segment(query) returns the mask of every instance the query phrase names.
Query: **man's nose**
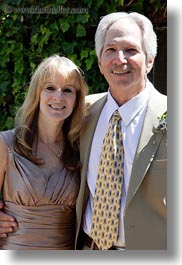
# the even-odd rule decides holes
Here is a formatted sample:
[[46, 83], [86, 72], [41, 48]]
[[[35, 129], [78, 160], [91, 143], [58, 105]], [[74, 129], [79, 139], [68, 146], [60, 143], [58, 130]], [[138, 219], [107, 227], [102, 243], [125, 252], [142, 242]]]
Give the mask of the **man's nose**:
[[124, 64], [122, 63], [127, 63], [127, 59], [124, 51], [122, 50], [118, 50], [120, 51], [117, 51], [115, 59], [116, 62], [120, 64], [120, 63]]

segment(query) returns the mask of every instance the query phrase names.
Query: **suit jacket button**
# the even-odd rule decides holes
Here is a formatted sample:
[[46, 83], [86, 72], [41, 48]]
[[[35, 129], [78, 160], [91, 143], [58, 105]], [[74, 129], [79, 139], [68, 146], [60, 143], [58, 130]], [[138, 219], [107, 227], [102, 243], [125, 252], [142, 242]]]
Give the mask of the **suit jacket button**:
[[126, 228], [131, 229], [135, 228], [135, 225], [131, 225]]

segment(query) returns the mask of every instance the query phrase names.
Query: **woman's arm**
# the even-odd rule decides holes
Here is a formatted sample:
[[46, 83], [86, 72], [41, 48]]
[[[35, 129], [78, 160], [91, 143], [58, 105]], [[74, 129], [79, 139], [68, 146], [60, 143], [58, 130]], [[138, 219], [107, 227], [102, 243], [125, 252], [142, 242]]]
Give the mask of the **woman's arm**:
[[2, 238], [7, 237], [9, 232], [13, 232], [14, 231], [14, 227], [17, 227], [17, 223], [16, 223], [14, 218], [8, 215], [3, 212], [3, 198], [1, 195], [1, 191], [3, 184], [7, 166], [8, 153], [8, 149], [6, 143], [5, 143], [3, 138], [1, 134], [0, 137], [0, 238]]

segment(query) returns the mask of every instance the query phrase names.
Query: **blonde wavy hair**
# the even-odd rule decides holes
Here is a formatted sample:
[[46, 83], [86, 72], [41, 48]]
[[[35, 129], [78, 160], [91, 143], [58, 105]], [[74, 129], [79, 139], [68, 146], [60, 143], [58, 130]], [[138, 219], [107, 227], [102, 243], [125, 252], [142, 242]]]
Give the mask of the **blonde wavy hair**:
[[16, 131], [15, 136], [14, 146], [16, 151], [38, 165], [40, 163], [40, 159], [35, 156], [32, 152], [32, 148], [33, 144], [38, 137], [38, 120], [39, 110], [40, 94], [43, 88], [43, 85], [48, 76], [54, 77], [58, 71], [60, 72], [66, 81], [71, 81], [71, 82], [76, 90], [76, 103], [74, 109], [72, 113], [64, 122], [63, 127], [63, 131], [65, 143], [66, 148], [63, 151], [62, 159], [65, 164], [66, 168], [75, 168], [78, 161], [78, 154], [76, 155], [78, 151], [78, 141], [81, 130], [84, 122], [85, 112], [85, 98], [87, 91], [87, 85], [84, 79], [82, 71], [70, 60], [66, 57], [55, 54], [43, 60], [37, 68], [32, 76], [27, 94], [24, 101], [22, 105], [19, 109], [15, 118]]

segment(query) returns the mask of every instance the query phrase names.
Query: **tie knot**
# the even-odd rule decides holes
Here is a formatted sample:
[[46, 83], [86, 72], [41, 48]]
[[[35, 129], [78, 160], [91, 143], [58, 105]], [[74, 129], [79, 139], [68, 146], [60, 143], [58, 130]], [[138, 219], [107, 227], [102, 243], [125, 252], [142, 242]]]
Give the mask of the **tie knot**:
[[121, 117], [118, 110], [117, 110], [112, 114], [111, 123], [113, 123], [118, 122], [121, 118]]

